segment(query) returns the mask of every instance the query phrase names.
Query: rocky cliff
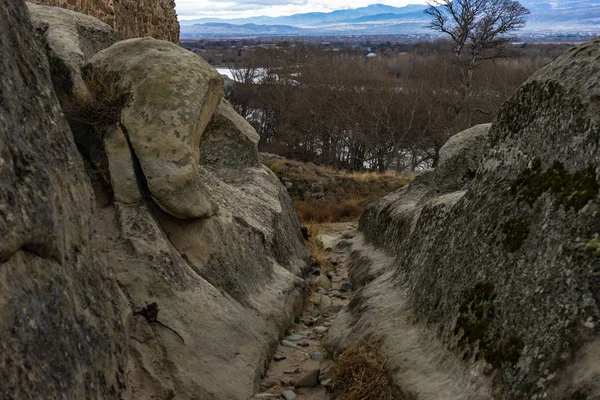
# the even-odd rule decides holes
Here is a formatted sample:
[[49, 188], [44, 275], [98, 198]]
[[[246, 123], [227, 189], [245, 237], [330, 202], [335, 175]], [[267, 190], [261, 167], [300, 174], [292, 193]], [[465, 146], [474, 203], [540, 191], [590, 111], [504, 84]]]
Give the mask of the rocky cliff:
[[174, 0], [94, 0], [90, 1], [82, 0], [31, 0], [32, 3], [63, 8], [92, 16], [104, 22], [115, 29], [125, 38], [140, 37], [148, 36], [158, 39], [179, 43], [180, 30], [176, 12]]
[[[600, 64], [600, 38], [570, 50], [530, 78], [503, 107], [492, 126], [479, 126], [456, 136], [441, 150], [439, 168], [425, 172], [410, 185], [369, 206], [360, 221], [361, 235], [345, 245], [358, 246], [358, 259], [352, 272], [354, 280], [365, 285], [342, 318], [344, 323], [333, 326], [329, 345], [337, 350], [362, 337], [381, 340], [383, 354], [390, 360], [397, 383], [427, 398], [591, 399], [600, 397], [600, 266], [598, 238], [600, 234]], [[431, 338], [429, 361], [470, 372], [459, 376], [439, 375], [435, 384], [419, 382], [405, 369], [412, 351], [408, 343], [424, 343]], [[361, 243], [372, 251], [383, 250], [385, 262], [377, 263], [360, 251]], [[452, 388], [443, 396], [427, 390], [444, 380]], [[420, 339], [405, 333], [411, 329]]]
[[92, 17], [59, 8], [30, 5], [31, 15], [22, 0], [9, 0], [0, 7], [1, 58], [0, 111], [0, 232], [4, 239], [0, 247], [0, 369], [0, 398], [159, 398], [246, 399], [251, 396], [279, 338], [301, 306], [307, 286], [302, 278], [309, 257], [298, 221], [286, 191], [273, 174], [259, 163], [256, 132], [222, 98], [222, 80], [218, 73], [197, 56], [169, 42], [147, 38], [119, 41], [116, 31]]
[[3, 39], [0, 43], [0, 99], [0, 233], [3, 238], [0, 245], [0, 337], [0, 380], [0, 398], [11, 399], [44, 397], [49, 398], [117, 397], [127, 393], [127, 315], [127, 300], [119, 289], [107, 263], [97, 246], [100, 237], [93, 221], [93, 192], [67, 122], [64, 118], [51, 84], [48, 61], [34, 35], [25, 4], [20, 1], [9, 0], [0, 7], [0, 30]]

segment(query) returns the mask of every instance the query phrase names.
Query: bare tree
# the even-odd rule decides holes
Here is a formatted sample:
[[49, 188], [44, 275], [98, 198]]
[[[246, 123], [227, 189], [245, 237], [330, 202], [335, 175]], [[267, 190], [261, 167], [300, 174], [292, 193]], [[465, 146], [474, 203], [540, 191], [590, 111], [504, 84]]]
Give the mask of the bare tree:
[[462, 77], [461, 88], [461, 96], [463, 100], [470, 95], [474, 71], [482, 61], [505, 57], [506, 44], [514, 39], [509, 34], [525, 26], [525, 16], [529, 14], [529, 10], [516, 1], [512, 0], [433, 0], [426, 11], [431, 17], [430, 28], [450, 36], [454, 49], [455, 62], [460, 68]]

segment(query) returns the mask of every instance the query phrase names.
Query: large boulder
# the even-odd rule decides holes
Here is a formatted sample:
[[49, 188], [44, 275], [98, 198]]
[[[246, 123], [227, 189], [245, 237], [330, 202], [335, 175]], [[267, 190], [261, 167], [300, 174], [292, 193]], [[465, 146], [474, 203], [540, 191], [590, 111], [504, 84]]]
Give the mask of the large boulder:
[[157, 398], [248, 399], [256, 390], [262, 372], [282, 334], [300, 310], [307, 288], [303, 279], [309, 256], [289, 195], [274, 175], [258, 162], [257, 134], [222, 98], [222, 81], [217, 72], [196, 56], [172, 44], [147, 38], [120, 42], [92, 56], [107, 43], [90, 38], [91, 53], [86, 53], [85, 26], [101, 26], [84, 16], [55, 22], [65, 11], [32, 7], [33, 12], [44, 11], [39, 38], [51, 57], [69, 61], [70, 78], [80, 76], [90, 95], [81, 107], [61, 110], [54, 92], [60, 92], [63, 105], [76, 103], [79, 92], [64, 91], [56, 77], [35, 37], [24, 2], [11, 0], [0, 8], [1, 57], [0, 118], [0, 294], [0, 373], [2, 398]]
[[5, 0], [0, 7], [0, 115], [0, 272], [0, 398], [7, 399], [51, 398], [127, 398], [127, 338], [124, 321], [127, 311], [127, 302], [118, 289], [101, 253], [94, 250], [97, 237], [93, 232], [92, 217], [93, 208], [91, 187], [68, 126], [52, 89], [48, 62], [35, 37], [25, 3], [19, 0]]
[[[596, 360], [600, 346], [600, 293], [599, 260], [593, 243], [600, 234], [600, 99], [600, 38], [572, 49], [535, 74], [505, 103], [484, 140], [482, 150], [465, 158], [454, 150], [451, 159], [445, 158], [438, 169], [418, 179], [411, 187], [395, 193], [369, 207], [361, 219], [360, 228], [368, 242], [384, 249], [394, 258], [388, 278], [393, 281], [382, 298], [400, 298], [410, 304], [409, 312], [453, 352], [464, 368], [472, 371], [473, 382], [489, 373], [497, 398], [595, 398], [600, 396], [600, 371]], [[381, 318], [373, 300], [377, 296], [373, 290], [364, 290], [360, 307], [351, 308], [348, 314], [348, 324], [361, 318], [361, 336], [377, 334], [377, 323], [370, 327], [366, 320]], [[453, 160], [476, 160], [479, 168], [463, 168]], [[342, 341], [342, 330], [335, 327], [329, 335]], [[384, 351], [393, 352], [399, 347], [389, 346]], [[456, 147], [452, 140], [447, 146]]]
[[82, 102], [89, 101], [90, 94], [86, 84], [83, 79], [82, 68], [96, 53], [120, 40], [120, 35], [111, 27], [95, 18], [66, 9], [27, 3], [35, 30], [42, 42], [50, 62], [51, 75], [56, 92], [61, 98], [73, 97], [73, 101]]
[[149, 38], [121, 41], [97, 54], [90, 62], [90, 74], [102, 82], [107, 82], [108, 89], [115, 97], [126, 96], [128, 100], [120, 112], [120, 124], [128, 139], [139, 163], [152, 198], [165, 212], [182, 219], [189, 218], [207, 217], [215, 213], [215, 206], [207, 199], [207, 190], [199, 178], [199, 154], [201, 137], [221, 100], [223, 80], [217, 71], [196, 55], [174, 44]]
[[126, 99], [104, 127], [92, 130], [94, 136], [102, 137], [103, 163], [93, 165], [107, 175], [111, 193], [95, 184], [98, 197], [113, 196], [113, 205], [99, 209], [96, 226], [106, 237], [106, 254], [117, 281], [130, 301], [135, 316], [130, 320], [131, 343], [130, 381], [134, 398], [167, 397], [225, 399], [246, 399], [253, 393], [274, 345], [300, 308], [307, 288], [302, 277], [308, 265], [308, 252], [302, 238], [298, 220], [286, 191], [275, 176], [258, 162], [258, 136], [253, 128], [222, 99], [222, 80], [218, 73], [197, 56], [170, 43], [147, 38], [119, 42], [94, 56], [86, 68], [98, 81], [106, 83], [107, 92]]
[[240, 115], [234, 110], [227, 100], [223, 99], [216, 110], [201, 140], [200, 151], [200, 164], [216, 164], [235, 167], [254, 166], [260, 165], [258, 150], [259, 136], [253, 127]]

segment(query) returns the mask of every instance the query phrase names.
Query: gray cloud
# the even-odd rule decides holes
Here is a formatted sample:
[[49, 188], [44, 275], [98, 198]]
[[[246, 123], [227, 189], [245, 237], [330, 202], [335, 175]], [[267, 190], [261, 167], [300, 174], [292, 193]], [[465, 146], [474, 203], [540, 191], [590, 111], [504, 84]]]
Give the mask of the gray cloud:
[[247, 0], [243, 1], [239, 0], [176, 0], [178, 15], [184, 19], [206, 17], [241, 18], [251, 16], [266, 15], [270, 16], [289, 15], [294, 13], [311, 12], [317, 11], [322, 12], [331, 11], [337, 9], [360, 7], [379, 2], [383, 2], [389, 5], [398, 6], [403, 6], [412, 3], [424, 3], [426, 0], [304, 0]]

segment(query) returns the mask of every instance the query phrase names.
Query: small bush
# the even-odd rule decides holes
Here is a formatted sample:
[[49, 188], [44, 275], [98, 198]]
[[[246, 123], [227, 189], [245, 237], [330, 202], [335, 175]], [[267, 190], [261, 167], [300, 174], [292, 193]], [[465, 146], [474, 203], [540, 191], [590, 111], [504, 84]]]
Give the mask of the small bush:
[[318, 223], [314, 221], [309, 222], [307, 227], [308, 229], [309, 237], [308, 241], [312, 256], [316, 261], [320, 265], [324, 265], [326, 261], [326, 255], [325, 251], [324, 246], [320, 238], [320, 227]]
[[361, 344], [347, 349], [340, 356], [336, 358], [333, 367], [333, 391], [340, 394], [340, 400], [395, 400], [392, 390], [392, 386], [389, 377], [389, 373], [385, 359], [381, 358], [376, 347], [366, 342], [362, 342]]
[[85, 100], [77, 99], [72, 96], [65, 96], [61, 98], [61, 105], [66, 116], [70, 123], [74, 123], [90, 127], [94, 134], [102, 136], [105, 132], [104, 127], [112, 126], [119, 122], [122, 109], [129, 100], [129, 94], [125, 93], [118, 93], [115, 88], [117, 86], [115, 77], [105, 77], [93, 72], [89, 68], [83, 70], [83, 78], [89, 93], [89, 98]]

